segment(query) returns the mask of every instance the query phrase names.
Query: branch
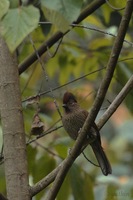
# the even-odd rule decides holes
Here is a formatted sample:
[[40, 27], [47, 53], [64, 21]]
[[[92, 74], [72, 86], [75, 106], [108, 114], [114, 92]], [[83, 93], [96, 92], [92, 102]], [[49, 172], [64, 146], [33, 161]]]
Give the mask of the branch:
[[[102, 34], [114, 37], [116, 37], [116, 35], [111, 33], [111, 32], [106, 31], [104, 30], [89, 26], [82, 25], [72, 24], [73, 27], [76, 27], [90, 30], [101, 33]], [[124, 42], [128, 44], [132, 47], [133, 45], [133, 43], [125, 39], [124, 38]]]
[[[64, 33], [60, 32], [55, 33], [51, 38], [43, 43], [37, 50], [39, 56], [41, 56], [43, 54], [51, 47], [60, 39], [70, 31], [72, 29], [70, 29]], [[87, 16], [91, 14], [96, 10], [103, 4], [105, 3], [105, 0], [96, 0], [90, 4], [85, 10], [83, 10], [78, 18], [75, 22], [72, 23], [77, 24], [84, 20]], [[19, 74], [23, 73], [25, 70], [37, 60], [37, 56], [35, 52], [33, 53], [22, 62], [19, 66]]]
[[0, 200], [7, 200], [7, 198], [5, 198], [0, 192]]
[[56, 177], [52, 187], [49, 191], [47, 197], [46, 195], [46, 200], [51, 200], [55, 199], [59, 191], [62, 184], [69, 169], [78, 155], [79, 149], [81, 149], [83, 142], [86, 136], [88, 131], [91, 127], [91, 125], [94, 121], [102, 104], [108, 89], [113, 76], [113, 75], [117, 62], [124, 40], [129, 23], [132, 14], [133, 8], [133, 0], [128, 0], [126, 6], [125, 11], [123, 16], [119, 27], [118, 34], [114, 43], [112, 50], [107, 67], [107, 70], [97, 94], [96, 98], [90, 113], [87, 118], [83, 127], [82, 128], [81, 132], [78, 137], [73, 148], [72, 147], [71, 155], [68, 156], [64, 162], [64, 163], [61, 168]]
[[31, 187], [30, 191], [31, 197], [35, 196], [37, 194], [45, 188], [54, 181], [55, 178], [60, 170], [62, 165], [63, 165], [65, 160], [63, 162], [50, 173], [44, 178], [35, 184], [35, 185]]
[[6, 180], [7, 198], [11, 200], [11, 199], [16, 200], [21, 199], [30, 200], [28, 175], [27, 164], [26, 150], [24, 130], [21, 100], [18, 71], [16, 60], [11, 54], [7, 46], [7, 45], [0, 34], [0, 109], [1, 121], [3, 133], [3, 140], [4, 160], [5, 176]]
[[[66, 83], [59, 86], [53, 88], [52, 91], [54, 91], [59, 89], [63, 87], [73, 83], [86, 77], [90, 75], [98, 72], [102, 70], [106, 69], [106, 67], [103, 67], [99, 69], [88, 73], [84, 75], [74, 79]], [[31, 102], [29, 101], [33, 102], [31, 101], [35, 102], [33, 100], [38, 98], [39, 97], [40, 97], [49, 93], [50, 91], [51, 93], [51, 90], [48, 90], [37, 94], [33, 96], [31, 96], [23, 100], [22, 99], [22, 103], [27, 102]]]
[[118, 94], [114, 100], [110, 105], [106, 111], [100, 119], [97, 125], [99, 130], [101, 129], [108, 120], [113, 114], [119, 106], [123, 101], [128, 94], [133, 88], [133, 74], [126, 84], [122, 89], [119, 94]]

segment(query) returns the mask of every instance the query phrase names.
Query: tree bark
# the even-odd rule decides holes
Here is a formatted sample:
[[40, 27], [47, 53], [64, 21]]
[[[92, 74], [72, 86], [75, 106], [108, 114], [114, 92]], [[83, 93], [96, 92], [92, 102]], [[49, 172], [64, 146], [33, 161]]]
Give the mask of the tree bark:
[[27, 160], [26, 151], [26, 147], [24, 129], [22, 109], [21, 102], [20, 94], [19, 79], [17, 64], [10, 53], [9, 50], [2, 37], [0, 35], [0, 112], [1, 116], [2, 126], [4, 141], [4, 160], [6, 180], [7, 194], [7, 198], [10, 200], [29, 200], [30, 198], [28, 179]]

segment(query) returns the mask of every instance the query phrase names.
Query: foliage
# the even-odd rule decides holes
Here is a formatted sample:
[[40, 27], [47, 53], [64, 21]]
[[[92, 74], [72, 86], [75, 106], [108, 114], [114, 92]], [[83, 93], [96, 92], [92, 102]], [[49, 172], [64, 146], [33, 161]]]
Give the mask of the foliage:
[[[27, 140], [36, 137], [30, 135], [30, 131], [34, 114], [40, 109], [39, 114], [45, 125], [45, 130], [61, 125], [61, 121], [57, 122], [60, 117], [54, 103], [55, 97], [59, 107], [60, 111], [63, 112], [61, 107], [62, 103], [62, 98], [64, 91], [69, 90], [75, 93], [84, 108], [89, 110], [94, 100], [95, 95], [103, 77], [105, 72], [105, 68], [107, 64], [118, 27], [123, 11], [115, 11], [106, 4], [89, 16], [82, 22], [82, 26], [73, 28], [68, 34], [64, 36], [57, 52], [56, 51], [58, 44], [56, 44], [50, 49], [48, 49], [46, 54], [41, 57], [45, 65], [41, 66], [39, 61], [35, 63], [25, 72], [20, 76], [20, 82], [23, 100], [34, 95], [47, 92], [47, 94], [41, 95], [40, 99], [37, 98], [32, 101], [23, 101], [25, 125]], [[103, 177], [100, 170], [86, 161], [83, 156], [80, 156], [72, 167], [63, 184], [57, 199], [75, 199], [90, 200], [129, 199], [133, 199], [132, 185], [133, 141], [132, 132], [133, 90], [120, 107], [101, 131], [103, 138], [103, 145], [111, 162], [113, 170], [113, 175], [108, 177]], [[29, 55], [34, 51], [32, 44], [27, 36], [30, 34], [36, 48], [37, 48], [52, 35], [58, 31], [65, 31], [70, 28], [70, 24], [77, 19], [81, 10], [86, 7], [88, 1], [77, 0], [58, 0], [50, 1], [42, 0], [38, 5], [37, 1], [32, 1], [34, 5], [12, 5], [12, 1], [5, 0], [1, 0], [0, 5], [0, 10], [3, 10], [0, 14], [0, 28], [9, 48], [12, 52], [17, 51], [19, 64]], [[63, 128], [61, 128], [32, 143], [27, 147], [30, 179], [31, 186], [44, 177], [58, 165], [67, 155], [69, 147], [73, 146], [73, 141], [67, 136]], [[131, 23], [122, 49], [114, 76], [104, 103], [103, 108], [107, 108], [133, 73], [133, 62], [132, 23]], [[2, 179], [0, 180], [1, 192], [5, 193], [5, 181], [3, 177], [4, 170], [2, 165], [0, 171]], [[92, 160], [96, 162], [88, 146], [86, 152], [87, 156]], [[46, 189], [34, 198], [36, 199], [43, 199], [47, 191]], [[52, 23], [50, 27], [47, 23], [38, 25], [39, 21], [42, 18]], [[127, 1], [123, 1], [122, 6], [120, 1], [112, 5], [118, 7], [123, 7]], [[77, 78], [95, 71], [97, 71], [89, 75], [76, 81], [76, 77]], [[75, 82], [68, 84], [64, 87], [63, 85], [74, 80]], [[57, 90], [53, 91], [51, 90], [59, 86]], [[55, 56], [51, 56], [56, 52]], [[103, 111], [101, 110], [99, 117]], [[107, 33], [113, 34], [113, 36]]]

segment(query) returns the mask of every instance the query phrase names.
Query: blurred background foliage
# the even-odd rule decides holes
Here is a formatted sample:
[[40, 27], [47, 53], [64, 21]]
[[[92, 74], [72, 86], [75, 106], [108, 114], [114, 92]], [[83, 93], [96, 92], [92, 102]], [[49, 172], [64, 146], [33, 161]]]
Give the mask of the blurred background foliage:
[[[27, 70], [20, 76], [20, 83], [22, 94], [24, 117], [26, 137], [28, 142], [37, 136], [31, 135], [31, 130], [34, 120], [34, 115], [38, 113], [41, 120], [44, 124], [44, 132], [51, 129], [62, 125], [59, 114], [53, 100], [56, 99], [60, 112], [63, 113], [62, 104], [62, 97], [65, 91], [71, 91], [76, 95], [82, 107], [88, 110], [90, 109], [101, 81], [104, 76], [110, 54], [119, 25], [124, 10], [116, 10], [105, 4], [82, 22], [80, 27], [76, 27], [63, 37], [61, 43], [56, 44], [44, 54], [41, 58], [44, 64], [42, 68], [38, 60]], [[133, 199], [133, 103], [133, 89], [125, 100], [102, 129], [101, 131], [102, 143], [108, 157], [111, 163], [113, 171], [112, 176], [104, 177], [99, 169], [91, 164], [81, 155], [77, 159], [68, 174], [56, 199], [73, 200], [89, 200], [126, 200]], [[34, 24], [34, 28], [26, 31], [30, 36], [36, 48], [37, 48], [59, 30], [66, 31], [71, 23], [77, 18], [82, 9], [86, 8], [92, 1], [88, 0], [75, 0], [63, 1], [65, 6], [59, 6], [60, 0], [39, 1], [35, 0], [27, 1], [23, 1], [24, 7], [20, 6], [17, 1], [10, 0], [9, 6], [7, 1], [2, 0], [0, 5], [6, 1], [6, 8], [1, 16], [1, 26], [4, 27], [7, 22], [7, 15], [13, 13], [13, 9], [22, 9], [22, 12], [31, 12], [35, 19], [40, 15], [39, 25]], [[70, 148], [74, 143], [67, 135], [62, 127], [33, 142], [27, 146], [29, 169], [29, 178], [31, 186], [44, 177], [54, 169], [62, 160], [66, 158]], [[119, 59], [113, 79], [97, 119], [102, 115], [133, 73], [133, 21], [131, 21]], [[17, 35], [18, 39], [17, 48], [16, 50], [19, 64], [34, 51], [33, 47], [28, 37]], [[0, 167], [0, 192], [6, 193], [4, 170], [4, 163]], [[126, 5], [126, 0], [120, 1], [116, 1], [110, 0], [110, 4], [117, 8], [122, 8]], [[88, 158], [96, 163], [94, 156], [90, 148], [88, 146], [85, 151]], [[49, 189], [49, 187], [37, 195], [33, 199], [38, 200], [42, 200]], [[21, 25], [15, 21], [14, 13], [12, 22], [16, 29]], [[40, 97], [32, 100], [24, 100], [44, 92]], [[7, 44], [12, 51], [16, 46], [10, 47], [11, 41]], [[22, 23], [23, 32], [29, 26], [29, 22], [24, 28]], [[0, 146], [2, 146], [2, 132], [0, 135]], [[20, 16], [20, 21], [24, 21], [25, 15]], [[7, 32], [5, 36], [3, 31], [4, 37], [10, 39], [7, 34], [14, 34]], [[53, 22], [44, 24], [40, 22]], [[34, 15], [34, 9], [36, 9], [36, 15]], [[51, 56], [56, 52], [55, 57]], [[58, 45], [60, 46], [56, 53]], [[30, 16], [27, 20], [31, 20]], [[52, 90], [57, 87], [53, 92]], [[26, 11], [25, 9], [31, 9]], [[46, 92], [51, 90], [52, 92]]]

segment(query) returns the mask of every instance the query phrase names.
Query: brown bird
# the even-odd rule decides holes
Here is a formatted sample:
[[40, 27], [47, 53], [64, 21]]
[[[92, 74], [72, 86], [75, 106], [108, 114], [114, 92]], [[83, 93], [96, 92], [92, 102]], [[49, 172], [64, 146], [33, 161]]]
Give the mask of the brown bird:
[[[63, 100], [64, 114], [62, 117], [62, 122], [64, 127], [66, 131], [72, 139], [76, 140], [77, 137], [79, 132], [83, 125], [89, 113], [85, 110], [81, 108], [77, 101], [75, 97], [72, 93], [68, 92], [67, 91], [64, 95]], [[91, 143], [90, 144], [96, 157], [100, 167], [104, 175], [107, 176], [107, 175], [112, 173], [112, 171], [111, 166], [109, 162], [101, 145], [101, 141], [100, 134], [97, 127], [95, 123], [93, 123], [92, 127], [88, 134], [89, 134], [88, 137], [89, 138], [92, 129], [95, 131], [96, 135], [96, 139]], [[85, 142], [86, 144], [86, 141]]]

